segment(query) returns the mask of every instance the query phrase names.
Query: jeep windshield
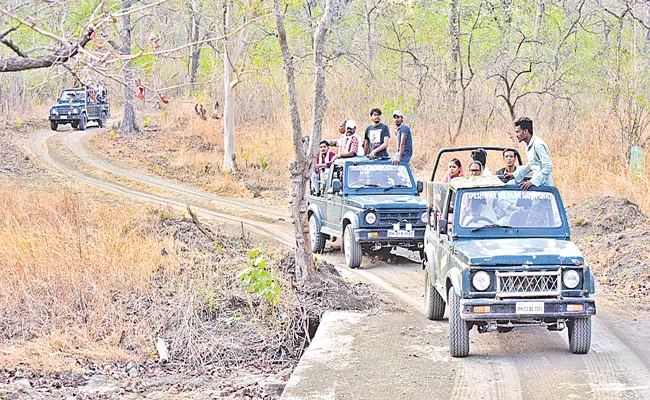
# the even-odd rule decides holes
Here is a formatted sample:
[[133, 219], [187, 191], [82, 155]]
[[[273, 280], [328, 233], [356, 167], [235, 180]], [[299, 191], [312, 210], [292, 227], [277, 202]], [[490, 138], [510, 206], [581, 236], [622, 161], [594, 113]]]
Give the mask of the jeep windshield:
[[85, 90], [82, 89], [78, 90], [64, 90], [59, 98], [59, 104], [67, 104], [71, 102], [74, 103], [84, 103], [85, 97]]
[[357, 190], [365, 188], [373, 189], [381, 188], [387, 191], [394, 189], [409, 189], [414, 187], [410, 173], [406, 166], [402, 165], [368, 163], [366, 164], [350, 165], [347, 170], [347, 175], [346, 184], [349, 189]]
[[475, 231], [496, 228], [559, 228], [563, 225], [556, 197], [553, 192], [539, 191], [523, 191], [515, 185], [512, 189], [491, 189], [487, 188], [478, 190], [463, 192], [460, 202], [460, 209], [459, 222], [461, 228], [471, 228]]

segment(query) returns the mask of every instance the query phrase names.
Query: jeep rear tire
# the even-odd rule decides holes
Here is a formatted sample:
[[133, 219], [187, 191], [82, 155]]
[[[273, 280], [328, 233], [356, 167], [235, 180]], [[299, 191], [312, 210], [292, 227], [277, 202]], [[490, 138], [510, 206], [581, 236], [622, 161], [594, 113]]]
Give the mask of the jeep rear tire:
[[320, 225], [317, 216], [314, 214], [312, 214], [309, 219], [310, 240], [313, 253], [322, 253], [325, 247], [326, 239], [326, 235], [320, 233]]
[[70, 123], [72, 124], [71, 125], [73, 129], [77, 129], [79, 124], [78, 121], [74, 121]]
[[51, 130], [52, 130], [56, 131], [58, 127], [58, 123], [55, 121], [50, 121]]
[[107, 120], [106, 114], [105, 112], [101, 112], [100, 117], [98, 121], [99, 126], [100, 128], [104, 128], [106, 125], [106, 118]]
[[87, 119], [86, 114], [81, 113], [78, 126], [79, 130], [84, 131], [86, 128]]
[[354, 234], [354, 229], [352, 225], [348, 224], [344, 230], [343, 245], [344, 252], [347, 266], [352, 269], [357, 268], [360, 266], [362, 259], [362, 249], [360, 244], [355, 241]]
[[455, 292], [453, 285], [449, 290], [448, 294], [449, 314], [449, 322], [450, 332], [449, 336], [450, 342], [450, 355], [453, 357], [467, 357], [470, 349], [469, 338], [469, 324], [461, 318], [460, 305], [460, 297]]
[[427, 268], [425, 271], [425, 315], [428, 319], [433, 320], [442, 320], [444, 315], [445, 308], [445, 304], [444, 300], [435, 288], [430, 280], [429, 275], [429, 271]]
[[589, 352], [591, 343], [591, 317], [585, 318], [577, 318], [567, 323], [569, 342], [569, 347], [572, 353], [577, 354], [586, 354]]

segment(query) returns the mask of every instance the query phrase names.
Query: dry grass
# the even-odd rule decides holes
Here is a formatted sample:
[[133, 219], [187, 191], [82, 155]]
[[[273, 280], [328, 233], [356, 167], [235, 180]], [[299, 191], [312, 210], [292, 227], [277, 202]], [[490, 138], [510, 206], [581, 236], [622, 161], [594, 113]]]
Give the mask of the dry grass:
[[[0, 354], [0, 364], [23, 362], [40, 354], [54, 355], [53, 363], [57, 364], [57, 354], [96, 354], [112, 358], [121, 356], [123, 351], [118, 348], [123, 329], [136, 344], [145, 340], [127, 320], [129, 300], [145, 295], [149, 289], [149, 279], [157, 269], [169, 267], [168, 261], [161, 256], [159, 243], [143, 229], [143, 215], [135, 210], [111, 210], [106, 206], [87, 203], [78, 196], [64, 193], [28, 193], [14, 186], [5, 186], [0, 191], [0, 213], [3, 217], [0, 227], [0, 262], [3, 272], [0, 276], [0, 303], [3, 339], [12, 341], [32, 341], [28, 348], [14, 348]], [[41, 357], [41, 367], [46, 368], [46, 363]]]
[[294, 341], [303, 340], [293, 326], [303, 322], [302, 308], [297, 307], [293, 283], [280, 273], [274, 260], [280, 258], [281, 250], [271, 254], [268, 269], [278, 280], [283, 292], [278, 305], [273, 305], [247, 292], [237, 275], [249, 264], [248, 254], [252, 244], [213, 230], [217, 242], [210, 241], [189, 221], [174, 218], [169, 211], [144, 210], [122, 206], [114, 209], [67, 192], [41, 193], [29, 192], [16, 185], [8, 184], [0, 189], [0, 261], [2, 266], [0, 300], [0, 366], [14, 366], [39, 372], [80, 370], [88, 363], [156, 359], [154, 347], [157, 336], [167, 340], [174, 361], [195, 365], [210, 363], [224, 366], [224, 371], [231, 371], [233, 365], [258, 365], [278, 359], [293, 363], [300, 352]]

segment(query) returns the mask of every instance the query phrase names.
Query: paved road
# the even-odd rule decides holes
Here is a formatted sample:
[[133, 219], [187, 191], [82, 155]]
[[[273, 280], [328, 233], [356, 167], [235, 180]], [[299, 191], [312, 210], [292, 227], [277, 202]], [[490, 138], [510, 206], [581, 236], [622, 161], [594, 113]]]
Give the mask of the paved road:
[[[321, 389], [313, 389], [311, 398], [370, 399], [416, 398], [495, 399], [548, 399], [555, 398], [592, 399], [650, 399], [650, 318], [627, 308], [625, 304], [601, 298], [597, 300], [598, 313], [593, 322], [592, 351], [587, 355], [574, 355], [569, 352], [566, 332], [549, 332], [542, 328], [517, 329], [508, 334], [471, 332], [471, 356], [461, 360], [448, 357], [446, 349], [448, 330], [446, 321], [427, 321], [422, 314], [423, 274], [418, 263], [399, 256], [394, 262], [364, 262], [361, 269], [353, 272], [357, 277], [374, 283], [395, 298], [401, 312], [360, 316], [356, 322], [339, 326], [334, 321], [329, 333], [346, 330], [343, 352], [336, 362], [342, 365], [333, 369], [332, 382], [320, 378]], [[170, 206], [183, 211], [188, 203], [202, 216], [232, 223], [243, 223], [252, 232], [270, 236], [289, 246], [294, 241], [287, 213], [228, 199], [119, 167], [89, 152], [85, 145], [93, 129], [83, 131], [41, 132], [30, 138], [30, 148], [44, 164], [80, 182], [141, 201]], [[323, 257], [340, 267], [344, 265], [343, 258], [335, 243]], [[381, 349], [368, 347], [373, 342]], [[353, 329], [360, 323], [364, 329]]]

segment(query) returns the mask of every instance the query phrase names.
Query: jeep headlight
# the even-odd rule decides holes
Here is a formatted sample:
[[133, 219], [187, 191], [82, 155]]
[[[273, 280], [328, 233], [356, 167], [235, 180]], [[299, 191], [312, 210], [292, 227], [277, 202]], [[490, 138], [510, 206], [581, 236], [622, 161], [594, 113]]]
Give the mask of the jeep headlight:
[[474, 287], [475, 288], [479, 291], [484, 291], [490, 286], [490, 282], [491, 280], [490, 276], [487, 272], [483, 271], [479, 271], [474, 274], [474, 275], [472, 279], [472, 283]]
[[421, 222], [426, 224], [428, 221], [428, 214], [425, 210], [420, 216], [420, 218]]
[[77, 114], [79, 113], [79, 109], [77, 108], [73, 108], [72, 111], [73, 114]]
[[57, 109], [56, 108], [52, 108], [51, 110], [51, 114], [53, 115], [57, 115], [58, 113]]
[[365, 215], [365, 221], [366, 223], [371, 225], [375, 223], [377, 219], [376, 215], [374, 212], [370, 212]]
[[570, 289], [574, 289], [575, 288], [579, 285], [580, 281], [580, 277], [578, 273], [574, 270], [568, 270], [564, 273], [563, 278], [563, 282], [566, 287]]

